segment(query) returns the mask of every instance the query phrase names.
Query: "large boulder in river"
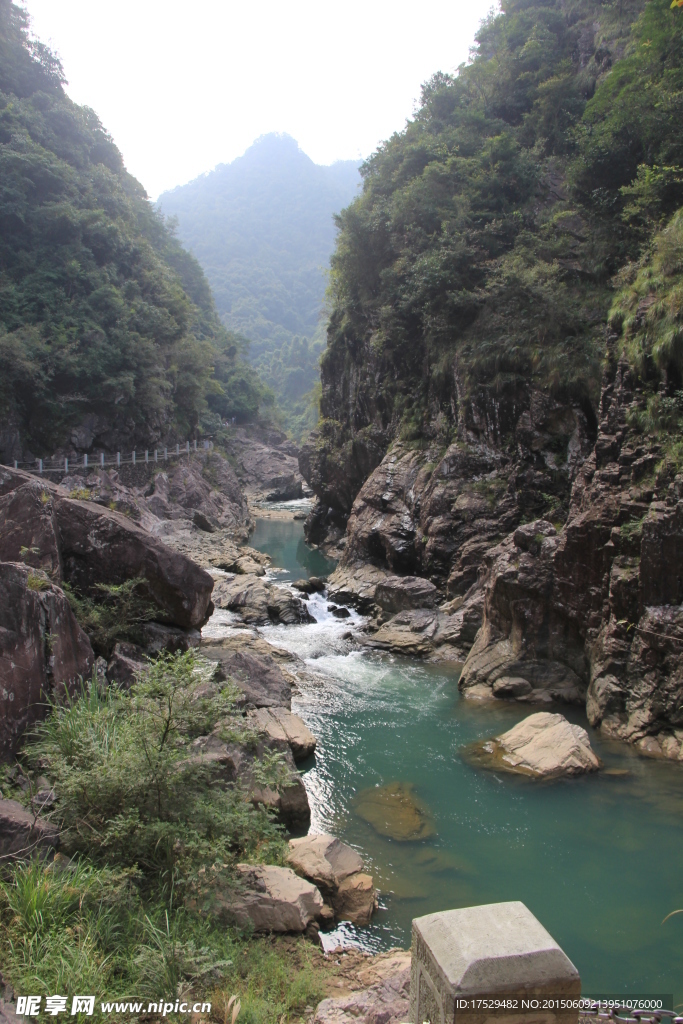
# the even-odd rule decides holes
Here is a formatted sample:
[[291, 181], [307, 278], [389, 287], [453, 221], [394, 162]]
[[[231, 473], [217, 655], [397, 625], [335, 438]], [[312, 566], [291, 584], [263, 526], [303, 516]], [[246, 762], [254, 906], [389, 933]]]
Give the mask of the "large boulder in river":
[[80, 679], [90, 677], [94, 662], [94, 655], [88, 638], [76, 621], [64, 592], [49, 580], [46, 574], [21, 564], [0, 562], [0, 759], [14, 751], [23, 731], [44, 715], [47, 709], [46, 698], [73, 692]]
[[252, 927], [255, 933], [303, 933], [323, 915], [323, 899], [317, 888], [309, 882], [295, 874], [291, 869], [272, 865], [253, 865], [239, 864], [237, 868], [241, 889], [228, 898], [217, 899], [212, 910], [220, 918], [238, 927], [247, 928]]
[[290, 840], [288, 862], [295, 871], [315, 884], [328, 904], [332, 906], [336, 920], [346, 920], [361, 926], [368, 925], [376, 905], [376, 894], [371, 877], [363, 872], [363, 861], [357, 852], [334, 836], [321, 834]]
[[541, 712], [530, 716], [505, 733], [482, 744], [475, 745], [473, 751], [474, 759], [485, 766], [535, 778], [550, 779], [562, 776], [571, 776], [598, 771], [601, 763], [591, 746], [587, 732], [580, 725], [571, 724], [563, 715]]
[[289, 625], [315, 621], [308, 611], [305, 603], [288, 589], [271, 584], [254, 575], [243, 575], [222, 579], [216, 585], [214, 601], [217, 607], [233, 611], [241, 617], [246, 624], [263, 625], [271, 622]]

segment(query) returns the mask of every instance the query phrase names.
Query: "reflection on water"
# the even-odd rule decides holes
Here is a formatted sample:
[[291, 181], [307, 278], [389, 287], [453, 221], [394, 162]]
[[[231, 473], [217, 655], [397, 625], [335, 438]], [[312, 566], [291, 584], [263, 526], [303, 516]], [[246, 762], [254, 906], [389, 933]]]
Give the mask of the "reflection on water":
[[[292, 704], [318, 738], [318, 749], [304, 777], [312, 808], [312, 831], [331, 831], [360, 851], [383, 893], [372, 927], [348, 935], [372, 949], [409, 944], [411, 918], [444, 908], [520, 899], [534, 912], [579, 968], [585, 992], [675, 993], [683, 1001], [683, 915], [661, 924], [666, 913], [683, 905], [683, 767], [641, 759], [621, 744], [607, 742], [589, 729], [592, 742], [607, 770], [596, 775], [548, 783], [480, 771], [463, 761], [459, 750], [473, 740], [502, 732], [530, 713], [530, 708], [512, 704], [479, 705], [460, 699], [453, 669], [425, 665], [414, 660], [358, 651], [347, 636], [360, 623], [357, 613], [342, 623], [329, 615], [324, 597], [316, 595], [309, 605], [318, 622], [309, 626], [263, 628], [261, 634], [307, 659], [318, 676]], [[377, 788], [387, 793], [409, 793], [433, 824], [434, 833], [413, 841], [397, 841], [362, 814], [364, 792]], [[300, 523], [263, 522], [258, 544], [278, 562], [281, 553], [290, 576], [303, 575], [310, 550], [299, 562]], [[587, 725], [580, 709], [559, 708], [569, 719]]]

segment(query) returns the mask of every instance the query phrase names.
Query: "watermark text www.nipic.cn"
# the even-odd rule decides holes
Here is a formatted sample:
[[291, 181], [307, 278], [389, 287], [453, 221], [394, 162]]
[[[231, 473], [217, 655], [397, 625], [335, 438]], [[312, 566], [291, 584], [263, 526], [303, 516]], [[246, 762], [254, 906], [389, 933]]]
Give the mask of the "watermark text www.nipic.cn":
[[[16, 1012], [19, 1016], [34, 1017], [42, 1013], [53, 1016], [63, 1014], [92, 1016], [95, 1010], [95, 996], [74, 996], [69, 1004], [68, 996], [47, 996], [43, 1007], [41, 996], [18, 996], [17, 1001]], [[161, 1000], [157, 1002], [130, 1001], [120, 1002], [101, 1002], [98, 1007], [102, 1014], [114, 1014], [135, 1015], [155, 1013], [164, 1016], [171, 1014], [210, 1014], [212, 1004], [208, 1002], [165, 1001]]]

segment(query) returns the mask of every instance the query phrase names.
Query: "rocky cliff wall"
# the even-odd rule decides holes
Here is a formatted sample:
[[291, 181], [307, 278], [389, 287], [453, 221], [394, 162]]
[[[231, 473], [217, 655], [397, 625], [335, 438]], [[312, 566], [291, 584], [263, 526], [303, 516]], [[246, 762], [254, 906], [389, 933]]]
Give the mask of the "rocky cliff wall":
[[[534, 392], [506, 409], [488, 403], [485, 395], [462, 412], [459, 439], [443, 450], [434, 441], [421, 449], [396, 441], [362, 486], [349, 512], [340, 567], [332, 584], [338, 600], [356, 601], [378, 615], [370, 645], [441, 658], [467, 655], [460, 684], [465, 696], [539, 703], [558, 701], [585, 705], [590, 722], [612, 736], [635, 743], [642, 753], [683, 759], [683, 479], [655, 436], [639, 431], [639, 417], [650, 396], [624, 358], [605, 371], [596, 436], [584, 411]], [[400, 612], [388, 620], [375, 591], [387, 574], [426, 577], [439, 588], [440, 607]]]

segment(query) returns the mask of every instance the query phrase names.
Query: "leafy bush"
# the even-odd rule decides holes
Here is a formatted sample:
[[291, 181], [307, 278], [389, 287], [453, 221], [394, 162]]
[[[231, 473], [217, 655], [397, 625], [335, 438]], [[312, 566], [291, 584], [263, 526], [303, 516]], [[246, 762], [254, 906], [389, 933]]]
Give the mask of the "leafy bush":
[[238, 858], [253, 855], [259, 845], [278, 845], [278, 831], [263, 808], [253, 808], [239, 786], [215, 785], [217, 768], [197, 755], [192, 746], [193, 739], [210, 731], [220, 722], [226, 739], [250, 740], [243, 717], [235, 713], [236, 690], [229, 683], [218, 686], [210, 681], [213, 668], [192, 653], [160, 657], [130, 691], [109, 690], [101, 695], [94, 685], [75, 700], [54, 706], [26, 750], [26, 757], [54, 782], [57, 798], [55, 814], [63, 833], [63, 847], [67, 852], [85, 854], [95, 864], [111, 867], [139, 869], [147, 885], [163, 886], [169, 891], [190, 882], [202, 866], [218, 865], [221, 870], [228, 869]]

